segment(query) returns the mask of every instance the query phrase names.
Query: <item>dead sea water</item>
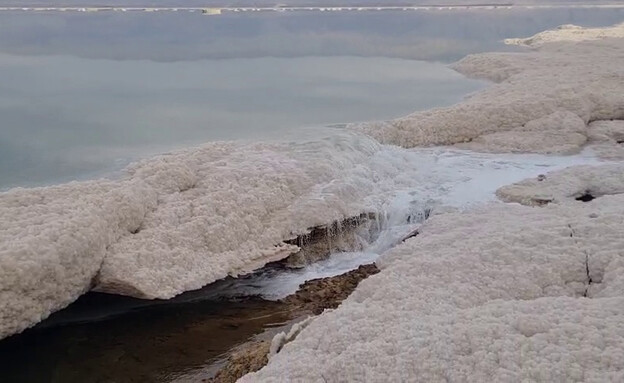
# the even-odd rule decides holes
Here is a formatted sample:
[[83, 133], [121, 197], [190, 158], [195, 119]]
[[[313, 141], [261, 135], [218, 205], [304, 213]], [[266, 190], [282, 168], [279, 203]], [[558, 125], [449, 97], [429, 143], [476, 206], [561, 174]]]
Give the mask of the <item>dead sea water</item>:
[[[189, 14], [78, 15], [1, 13], [0, 18], [0, 112], [4, 122], [0, 131], [0, 188], [48, 184], [109, 174], [138, 158], [210, 140], [235, 139], [250, 140], [298, 137], [305, 127], [361, 120], [390, 118], [420, 109], [452, 104], [484, 84], [468, 80], [446, 68], [445, 64], [473, 51], [509, 49], [500, 45], [501, 38], [523, 36], [561, 24], [604, 25], [622, 20], [621, 10], [471, 11], [403, 13], [390, 12], [379, 15], [306, 14], [232, 15], [208, 19]], [[159, 304], [91, 293], [33, 329], [0, 342], [0, 381], [170, 381], [211, 364], [224, 352], [270, 325], [284, 321], [277, 303], [255, 300], [187, 299], [188, 295]], [[532, 171], [539, 171], [539, 159]]]

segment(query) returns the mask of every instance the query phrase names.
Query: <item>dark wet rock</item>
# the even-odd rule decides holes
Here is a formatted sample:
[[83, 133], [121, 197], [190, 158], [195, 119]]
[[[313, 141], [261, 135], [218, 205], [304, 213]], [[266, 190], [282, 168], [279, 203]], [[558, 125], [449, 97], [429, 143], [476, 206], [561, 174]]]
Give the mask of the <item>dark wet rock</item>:
[[370, 223], [376, 220], [377, 216], [373, 213], [363, 213], [358, 216], [347, 218], [341, 221], [336, 221], [330, 224], [313, 227], [308, 229], [308, 233], [293, 238], [284, 242], [288, 244], [299, 246], [302, 250], [288, 257], [284, 262], [288, 267], [295, 268], [305, 267], [305, 265], [325, 259], [331, 254], [337, 252], [361, 250], [361, 243], [358, 242], [358, 235], [364, 233], [367, 237], [370, 233], [371, 227]]

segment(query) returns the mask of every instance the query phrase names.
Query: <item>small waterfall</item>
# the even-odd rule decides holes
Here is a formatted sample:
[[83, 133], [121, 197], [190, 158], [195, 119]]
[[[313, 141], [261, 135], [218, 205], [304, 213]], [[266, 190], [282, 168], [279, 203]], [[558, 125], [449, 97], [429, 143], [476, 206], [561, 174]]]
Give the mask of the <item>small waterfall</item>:
[[345, 273], [362, 265], [372, 263], [384, 252], [395, 246], [411, 234], [429, 217], [435, 204], [432, 200], [418, 200], [413, 192], [397, 192], [379, 212], [363, 214], [330, 224], [313, 228], [305, 235], [298, 237], [288, 242], [302, 247], [302, 251], [283, 262], [273, 264], [245, 278], [229, 279], [226, 287], [220, 290], [225, 298], [240, 296], [260, 296], [269, 300], [280, 299], [297, 291], [299, 285], [308, 280], [333, 276]]

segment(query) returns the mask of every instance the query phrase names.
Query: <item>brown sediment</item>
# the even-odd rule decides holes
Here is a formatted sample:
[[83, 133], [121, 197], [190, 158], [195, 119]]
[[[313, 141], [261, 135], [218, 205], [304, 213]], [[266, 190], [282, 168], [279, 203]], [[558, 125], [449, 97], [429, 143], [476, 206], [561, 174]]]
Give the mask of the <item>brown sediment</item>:
[[326, 258], [332, 253], [346, 251], [351, 251], [360, 250], [356, 234], [366, 232], [367, 228], [370, 236], [370, 223], [377, 219], [376, 213], [363, 213], [358, 216], [349, 217], [341, 221], [335, 221], [331, 224], [318, 226], [309, 228], [307, 233], [283, 242], [289, 244], [298, 246], [302, 249], [296, 253], [291, 255], [285, 260], [285, 264], [290, 267], [296, 268], [303, 267], [308, 264], [313, 263]]
[[269, 340], [263, 340], [261, 341], [251, 341], [244, 344], [232, 352], [227, 361], [224, 367], [219, 370], [213, 378], [203, 379], [202, 382], [217, 382], [221, 383], [230, 382], [235, 382], [244, 375], [248, 373], [257, 371], [268, 363], [268, 357], [271, 341]]
[[[297, 292], [280, 301], [289, 308], [291, 319], [301, 318], [311, 314], [318, 315], [326, 309], [337, 308], [343, 300], [350, 295], [361, 281], [369, 276], [379, 272], [377, 266], [374, 263], [360, 266], [356, 269], [337, 276], [310, 280], [301, 285]], [[234, 382], [244, 375], [258, 370], [268, 363], [268, 356], [271, 340], [265, 339], [263, 340], [253, 340], [243, 344], [231, 352], [226, 363], [213, 377], [202, 381], [216, 383], [227, 383]]]
[[315, 315], [321, 314], [326, 309], [331, 309], [335, 308], [354, 291], [360, 281], [371, 275], [375, 274], [380, 271], [373, 262], [372, 264], [362, 265], [356, 269], [337, 276], [310, 280], [302, 284], [297, 292], [283, 299], [282, 302], [287, 304], [294, 311], [298, 311], [301, 315], [311, 313]]

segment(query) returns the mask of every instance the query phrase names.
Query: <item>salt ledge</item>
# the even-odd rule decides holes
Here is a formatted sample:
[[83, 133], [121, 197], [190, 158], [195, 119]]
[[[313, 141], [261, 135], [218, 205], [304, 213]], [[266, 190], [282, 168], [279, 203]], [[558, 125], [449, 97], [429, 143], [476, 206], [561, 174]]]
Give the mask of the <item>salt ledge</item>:
[[[282, 242], [305, 232], [307, 228], [355, 216], [381, 203], [384, 194], [412, 181], [413, 174], [404, 174], [401, 159], [384, 151], [378, 141], [359, 134], [346, 132], [302, 146], [295, 143], [261, 144], [216, 143], [146, 160], [131, 166], [120, 180], [97, 180], [43, 188], [15, 189], [0, 195], [0, 339], [25, 329], [65, 306], [90, 289], [147, 298], [167, 298], [224, 277], [245, 272], [298, 250]], [[462, 72], [502, 82], [453, 107], [424, 112], [379, 127], [373, 124], [357, 128], [383, 141], [406, 146], [465, 143], [468, 147], [481, 150], [526, 151], [545, 153], [567, 153], [577, 150], [589, 136], [587, 122], [624, 116], [622, 39], [604, 39], [590, 42], [546, 44], [537, 52], [517, 54], [490, 54], [470, 56], [456, 64]], [[596, 137], [609, 152], [618, 145], [614, 135], [602, 129]], [[540, 137], [528, 144], [529, 137]]]
[[[418, 236], [383, 254], [379, 263], [380, 273], [365, 280], [338, 309], [320, 315], [278, 353], [274, 354], [265, 368], [242, 378], [239, 382], [334, 382], [343, 381], [376, 382], [399, 381], [446, 382], [489, 381], [512, 382], [526, 381], [547, 382], [557, 381], [616, 382], [624, 380], [624, 189], [623, 166], [617, 163], [594, 167], [581, 166], [550, 173], [501, 188], [497, 193], [505, 201], [522, 203], [493, 204], [464, 212], [435, 215], [420, 228]], [[617, 141], [622, 128], [621, 121], [592, 121], [624, 118], [624, 39], [612, 37], [621, 33], [624, 24], [602, 32], [588, 30], [584, 39], [583, 29], [566, 27], [541, 35], [546, 40], [536, 52], [516, 54], [499, 53], [470, 56], [456, 65], [463, 72], [501, 82], [456, 106], [416, 114], [391, 122], [352, 126], [384, 141], [406, 146], [466, 143], [464, 147], [496, 151], [572, 152], [585, 142], [581, 136], [600, 143], [608, 158], [621, 159]], [[576, 200], [583, 193], [592, 193], [593, 199]]]

